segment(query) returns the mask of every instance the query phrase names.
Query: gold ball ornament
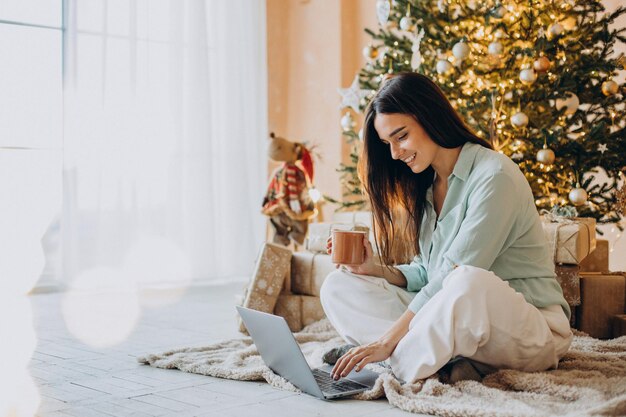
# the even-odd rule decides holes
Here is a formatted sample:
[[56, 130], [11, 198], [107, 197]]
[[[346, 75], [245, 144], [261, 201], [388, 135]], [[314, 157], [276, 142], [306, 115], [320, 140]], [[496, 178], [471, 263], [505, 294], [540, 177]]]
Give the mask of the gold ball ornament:
[[601, 87], [602, 91], [605, 96], [609, 96], [617, 94], [619, 90], [619, 86], [615, 81], [611, 80], [606, 80], [608, 81], [603, 82]]
[[529, 120], [528, 116], [524, 113], [520, 111], [512, 115], [510, 119], [512, 125], [515, 127], [519, 128], [527, 126], [529, 122]]
[[576, 28], [577, 24], [577, 21], [575, 17], [571, 16], [569, 16], [560, 22], [564, 29], [570, 31]]
[[367, 45], [369, 46], [364, 47], [362, 51], [364, 57], [371, 60], [376, 59], [378, 56], [378, 49], [371, 45]]
[[577, 187], [573, 189], [569, 192], [568, 199], [569, 197], [570, 202], [576, 206], [578, 206], [582, 205], [586, 203], [588, 199], [588, 194], [585, 189], [580, 187], [578, 183]]
[[525, 85], [530, 85], [534, 83], [536, 81], [537, 77], [537, 73], [532, 69], [524, 69], [520, 71], [519, 78], [521, 82]]
[[542, 148], [544, 149], [539, 150], [536, 156], [537, 161], [545, 165], [549, 165], [553, 164], [556, 158], [555, 159], [555, 154], [553, 150], [546, 147]]
[[546, 57], [545, 56], [541, 56], [536, 60], [534, 61], [533, 66], [534, 70], [537, 72], [541, 73], [546, 72], [550, 69], [551, 65], [551, 64], [550, 60]]

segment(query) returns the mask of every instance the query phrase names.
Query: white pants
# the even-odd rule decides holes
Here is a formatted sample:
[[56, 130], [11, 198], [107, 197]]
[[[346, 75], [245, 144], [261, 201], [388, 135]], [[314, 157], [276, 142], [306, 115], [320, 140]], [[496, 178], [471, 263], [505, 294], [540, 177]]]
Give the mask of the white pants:
[[[506, 368], [527, 371], [540, 371], [556, 367], [560, 358], [566, 353], [573, 337], [568, 320], [559, 304], [539, 309], [528, 303], [525, 298], [492, 272], [469, 266], [461, 266], [452, 271], [444, 281], [442, 289], [429, 300], [411, 321], [408, 332], [399, 342], [390, 358], [390, 364], [396, 376], [408, 382], [431, 376], [453, 358], [461, 356], [498, 368]], [[327, 317], [345, 341], [357, 345], [368, 344], [380, 338], [406, 310], [414, 295], [382, 278], [354, 274], [347, 271], [337, 270], [328, 275], [321, 289], [321, 301]]]

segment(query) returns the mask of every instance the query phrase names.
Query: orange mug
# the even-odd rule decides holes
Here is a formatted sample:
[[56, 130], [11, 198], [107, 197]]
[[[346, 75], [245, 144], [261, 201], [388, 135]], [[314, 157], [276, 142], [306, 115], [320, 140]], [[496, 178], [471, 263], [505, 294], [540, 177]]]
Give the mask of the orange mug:
[[365, 254], [364, 239], [366, 239], [366, 232], [362, 231], [349, 231], [336, 229], [332, 231], [332, 254], [331, 259], [333, 263], [345, 265], [361, 265], [365, 259]]

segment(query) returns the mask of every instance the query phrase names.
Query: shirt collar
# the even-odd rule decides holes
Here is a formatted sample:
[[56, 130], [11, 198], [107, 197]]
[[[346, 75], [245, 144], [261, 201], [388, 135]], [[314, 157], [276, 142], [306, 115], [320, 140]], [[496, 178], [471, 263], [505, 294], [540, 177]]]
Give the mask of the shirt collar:
[[464, 181], [467, 179], [472, 168], [478, 151], [481, 145], [470, 142], [466, 142], [463, 146], [453, 169], [452, 174], [456, 177]]

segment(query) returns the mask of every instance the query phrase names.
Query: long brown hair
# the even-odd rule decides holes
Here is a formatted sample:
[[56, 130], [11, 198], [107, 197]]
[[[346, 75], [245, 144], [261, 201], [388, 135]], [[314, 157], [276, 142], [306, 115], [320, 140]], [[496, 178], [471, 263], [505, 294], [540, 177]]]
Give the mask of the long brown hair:
[[[401, 161], [392, 159], [388, 146], [382, 142], [374, 126], [375, 117], [379, 114], [404, 114], [414, 117], [436, 144], [445, 148], [454, 148], [462, 146], [467, 142], [477, 143], [487, 148], [494, 149], [490, 143], [478, 137], [463, 121], [437, 85], [424, 75], [413, 73], [401, 73], [386, 81], [370, 103], [366, 111], [364, 127], [364, 144], [360, 170], [366, 192], [370, 201], [374, 216], [374, 226], [377, 247], [386, 266], [407, 262], [407, 250], [419, 255], [419, 233], [426, 202], [426, 191], [433, 184], [434, 171], [431, 166], [418, 174], [413, 173], [409, 167]], [[412, 242], [412, 247], [406, 246], [398, 252], [397, 248], [403, 248], [402, 242]]]

